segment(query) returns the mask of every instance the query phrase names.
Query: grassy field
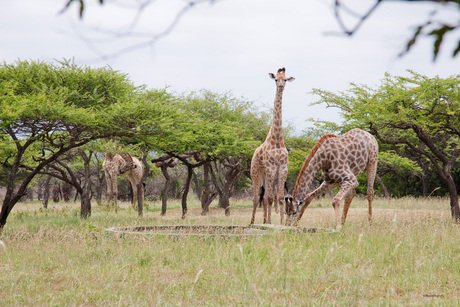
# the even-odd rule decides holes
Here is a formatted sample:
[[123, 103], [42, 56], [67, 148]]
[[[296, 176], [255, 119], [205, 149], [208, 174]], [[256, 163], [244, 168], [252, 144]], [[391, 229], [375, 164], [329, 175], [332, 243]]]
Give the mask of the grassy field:
[[[250, 222], [251, 208], [249, 200], [233, 201], [230, 217], [226, 217], [221, 209], [211, 208], [209, 216], [203, 217], [197, 201], [190, 201], [188, 217], [181, 220], [179, 202], [171, 202], [165, 217], [160, 216], [160, 203], [150, 203], [141, 219], [126, 203], [117, 210], [94, 206], [92, 217], [86, 220], [79, 219], [79, 204], [51, 204], [48, 210], [41, 209], [41, 203], [20, 203], [13, 209], [0, 240], [0, 306], [82, 305], [87, 306], [198, 306], [250, 305], [329, 306], [408, 306], [456, 306], [460, 304], [460, 226], [451, 222], [448, 199], [401, 199], [395, 200], [377, 199], [374, 205], [373, 226], [367, 224], [367, 201], [356, 198], [349, 212], [347, 223], [340, 232], [309, 234], [292, 232], [250, 237], [146, 236], [138, 235], [121, 238], [105, 234], [105, 229], [114, 226], [142, 225], [246, 225]], [[333, 228], [335, 221], [329, 198], [315, 201], [307, 210], [299, 226], [306, 227]], [[261, 223], [263, 213], [258, 210], [255, 223]], [[279, 225], [279, 215], [275, 215], [274, 223]]]

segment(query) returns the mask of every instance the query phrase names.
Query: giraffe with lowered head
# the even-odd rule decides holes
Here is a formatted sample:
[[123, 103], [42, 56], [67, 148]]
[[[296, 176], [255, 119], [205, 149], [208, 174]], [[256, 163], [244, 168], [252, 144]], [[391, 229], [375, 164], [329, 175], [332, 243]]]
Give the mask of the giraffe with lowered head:
[[250, 172], [253, 185], [253, 211], [251, 220], [251, 224], [254, 224], [256, 211], [259, 201], [259, 192], [261, 187], [265, 184], [265, 192], [263, 197], [264, 223], [271, 223], [271, 206], [273, 202], [275, 194], [280, 206], [281, 224], [284, 224], [284, 185], [288, 171], [288, 152], [284, 143], [282, 129], [282, 98], [285, 85], [287, 81], [294, 81], [293, 77], [286, 78], [285, 73], [285, 68], [280, 68], [276, 75], [269, 73], [270, 77], [276, 81], [276, 93], [274, 102], [273, 117], [273, 121], [270, 129], [265, 141], [256, 150], [252, 159]]
[[[104, 170], [107, 184], [107, 206], [109, 205], [112, 193], [113, 192], [115, 207], [117, 206], [118, 191], [117, 184], [117, 176], [127, 176], [132, 186], [133, 194], [132, 206], [134, 207], [138, 199], [138, 185], [143, 175], [143, 167], [141, 162], [136, 157], [132, 157], [130, 154], [124, 153], [119, 153], [115, 154], [107, 152], [102, 166]], [[142, 193], [142, 198], [144, 192], [142, 187], [140, 193]]]
[[[375, 138], [367, 132], [360, 129], [353, 129], [339, 137], [332, 134], [327, 134], [322, 137], [314, 147], [304, 163], [297, 179], [291, 201], [286, 206], [287, 220], [287, 224], [297, 226], [305, 210], [314, 198], [340, 185], [340, 191], [334, 196], [332, 205], [335, 211], [336, 223], [338, 229], [345, 223], [349, 208], [355, 194], [355, 190], [358, 186], [357, 176], [367, 168], [367, 182], [368, 216], [369, 223], [371, 223], [372, 217], [372, 204], [374, 196], [374, 191], [373, 187], [376, 174], [378, 155], [378, 144]], [[307, 191], [319, 170], [322, 170], [322, 176], [323, 182], [318, 188], [311, 192]], [[341, 221], [339, 215], [340, 201], [344, 197], [344, 206]]]

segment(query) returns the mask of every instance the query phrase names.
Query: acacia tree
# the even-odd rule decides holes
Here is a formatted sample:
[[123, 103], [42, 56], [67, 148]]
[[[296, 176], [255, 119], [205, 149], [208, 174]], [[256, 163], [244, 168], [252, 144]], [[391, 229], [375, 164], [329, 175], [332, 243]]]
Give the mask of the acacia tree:
[[319, 95], [320, 99], [317, 103], [324, 103], [329, 107], [336, 107], [341, 109], [344, 120], [344, 128], [359, 127], [368, 129], [381, 143], [395, 145], [405, 145], [413, 156], [422, 156], [428, 159], [446, 186], [450, 197], [450, 204], [452, 216], [456, 221], [460, 221], [459, 201], [457, 187], [452, 175], [452, 170], [460, 155], [460, 75], [453, 76], [444, 79], [437, 77], [431, 78], [409, 71], [409, 77], [394, 77], [387, 74], [378, 88], [372, 89], [364, 85], [352, 84], [348, 91], [337, 94], [331, 92], [315, 89], [313, 93]]
[[[93, 153], [92, 151], [87, 152], [81, 148], [76, 148], [63, 154], [46, 168], [45, 170], [40, 171], [40, 174], [51, 176], [75, 188], [76, 194], [80, 194], [81, 204], [80, 216], [84, 218], [91, 216], [90, 169], [90, 164]], [[80, 164], [81, 160], [83, 160], [83, 165]], [[31, 171], [34, 169], [30, 168], [28, 169]]]
[[[8, 216], [14, 206], [25, 193], [28, 185], [34, 177], [48, 165], [70, 150], [76, 148], [96, 139], [127, 135], [138, 133], [148, 126], [150, 131], [157, 128], [155, 116], [160, 114], [162, 94], [158, 92], [155, 99], [144, 100], [135, 86], [122, 74], [107, 68], [93, 69], [89, 67], [79, 67], [69, 62], [56, 65], [39, 62], [20, 61], [13, 64], [3, 63], [0, 67], [0, 135], [1, 145], [0, 158], [2, 173], [8, 173], [6, 194], [0, 214], [0, 231], [4, 226]], [[35, 155], [38, 147], [39, 156]]]
[[[193, 173], [193, 169], [218, 160], [230, 157], [250, 157], [259, 143], [259, 136], [263, 135], [262, 131], [267, 125], [266, 114], [255, 110], [252, 102], [242, 99], [238, 99], [229, 94], [219, 94], [204, 90], [196, 93], [191, 93], [178, 99], [173, 105], [181, 114], [174, 122], [170, 122], [168, 131], [164, 131], [167, 135], [153, 134], [146, 138], [145, 142], [162, 154], [166, 154], [164, 160], [176, 158], [187, 167], [187, 177], [184, 192], [182, 199], [183, 212], [184, 216], [186, 212], [186, 197]], [[154, 163], [162, 161], [154, 159]]]

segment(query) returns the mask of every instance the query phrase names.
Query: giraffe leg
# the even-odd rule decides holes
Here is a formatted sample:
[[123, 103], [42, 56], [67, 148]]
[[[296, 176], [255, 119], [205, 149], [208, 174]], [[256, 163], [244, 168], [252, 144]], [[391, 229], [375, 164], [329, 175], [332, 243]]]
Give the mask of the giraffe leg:
[[136, 203], [138, 203], [138, 186], [136, 181], [134, 177], [133, 179], [133, 176], [129, 176], [128, 178], [131, 184], [133, 192], [133, 198], [131, 203], [133, 208], [135, 208]]
[[111, 202], [112, 190], [112, 182], [111, 177], [109, 172], [105, 171], [105, 175], [107, 187], [106, 202], [107, 200], [107, 208], [109, 208], [110, 200]]
[[272, 204], [275, 202], [271, 201], [270, 202], [270, 198], [268, 198], [267, 209], [267, 223], [270, 224], [271, 224], [271, 216]]
[[[281, 174], [278, 179], [276, 193], [276, 201], [279, 206], [280, 219], [281, 225], [284, 225], [285, 202], [284, 187], [284, 183], [286, 179], [287, 176], [281, 176]], [[286, 175], [287, 175], [287, 171], [286, 170]]]
[[275, 213], [279, 213], [279, 204], [278, 197], [275, 193], [274, 200], [274, 205]]
[[355, 195], [355, 191], [352, 189], [345, 195], [344, 202], [344, 206], [342, 215], [341, 224], [344, 225], [346, 220], [349, 208], [353, 199]]
[[332, 205], [333, 205], [335, 212], [336, 224], [336, 228], [339, 229], [341, 228], [340, 217], [340, 202], [343, 197], [355, 189], [358, 185], [357, 179], [353, 175], [352, 179], [345, 180], [341, 185], [341, 188], [338, 193], [334, 196]]
[[117, 176], [112, 176], [112, 186], [114, 201], [115, 208], [119, 207], [118, 206], [117, 202], [118, 200], [118, 193], [117, 180]]
[[374, 167], [372, 165], [373, 169], [369, 170], [370, 167], [368, 165], [368, 184], [367, 188], [368, 210], [368, 221], [371, 226], [372, 222], [372, 205], [374, 197], [374, 188], [373, 188], [376, 172], [376, 162]]
[[320, 195], [327, 192], [332, 189], [339, 185], [335, 183], [331, 184], [330, 184], [325, 181], [317, 188], [317, 189], [308, 194], [307, 195], [304, 200], [304, 204], [302, 206], [298, 215], [293, 224], [293, 226], [297, 226], [304, 212], [313, 199], [319, 195]]
[[372, 222], [372, 205], [374, 197], [374, 188], [373, 188], [376, 175], [377, 168], [378, 154], [378, 144], [374, 137], [370, 139], [370, 144], [369, 161], [367, 167], [367, 175], [368, 179], [367, 188], [367, 195], [369, 211], [368, 212], [368, 221], [371, 226]]
[[254, 224], [255, 220], [255, 216], [257, 208], [259, 204], [259, 198], [260, 200], [259, 192], [262, 185], [262, 177], [260, 176], [253, 176], [252, 181], [253, 179], [253, 209], [252, 216], [250, 224]]
[[271, 175], [266, 175], [265, 181], [266, 191], [265, 189], [264, 206], [264, 224], [266, 223], [271, 224], [271, 207], [273, 203], [274, 194], [273, 191], [273, 187], [274, 177]]
[[273, 203], [274, 205], [275, 213], [279, 213], [279, 206], [278, 189], [278, 184], [279, 178], [276, 178], [274, 182], [274, 199]]

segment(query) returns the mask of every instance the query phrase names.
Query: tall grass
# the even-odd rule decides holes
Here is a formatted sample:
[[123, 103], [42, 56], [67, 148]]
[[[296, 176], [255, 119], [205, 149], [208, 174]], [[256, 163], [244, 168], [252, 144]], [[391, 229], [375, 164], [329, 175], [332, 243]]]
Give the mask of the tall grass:
[[[197, 224], [214, 225], [248, 225], [251, 215], [250, 200], [242, 200], [234, 203], [230, 217], [225, 217], [223, 210], [213, 208], [208, 216], [202, 217], [197, 202], [192, 202], [187, 218], [182, 221], [180, 203], [172, 203], [165, 217], [159, 216], [160, 203], [150, 204], [142, 219], [125, 203], [117, 210], [94, 206], [92, 217], [86, 220], [79, 219], [79, 208], [75, 205], [63, 204], [53, 205], [47, 210], [40, 209], [40, 204], [22, 204], [16, 207], [10, 216], [0, 242], [0, 306], [81, 305], [127, 306], [184, 305], [190, 306], [203, 305], [217, 306], [228, 305], [341, 305], [345, 306], [404, 305], [458, 305], [460, 301], [460, 252], [459, 225], [452, 224], [447, 199], [424, 199], [376, 200], [374, 207], [374, 223], [370, 227], [367, 222], [367, 202], [363, 199], [355, 199], [348, 215], [347, 223], [340, 232], [311, 234], [283, 233], [253, 237], [210, 237], [129, 236], [122, 238], [107, 235], [104, 230], [112, 226]], [[333, 228], [335, 220], [329, 200], [316, 200], [303, 216], [301, 227]], [[262, 211], [257, 211], [256, 222], [262, 222]], [[279, 225], [279, 215], [274, 214], [273, 222]]]

